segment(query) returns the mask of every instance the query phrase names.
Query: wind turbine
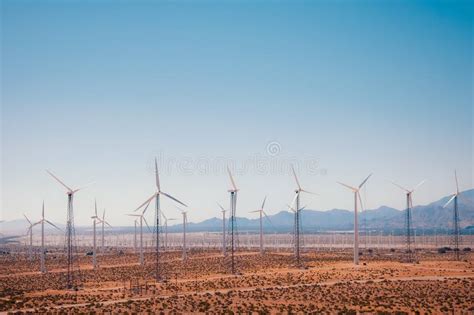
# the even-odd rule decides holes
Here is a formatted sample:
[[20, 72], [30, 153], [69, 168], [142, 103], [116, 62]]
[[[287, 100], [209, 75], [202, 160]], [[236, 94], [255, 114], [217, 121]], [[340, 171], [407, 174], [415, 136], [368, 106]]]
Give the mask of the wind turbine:
[[96, 236], [96, 225], [99, 221], [99, 223], [104, 222], [98, 217], [97, 210], [97, 203], [95, 200], [95, 207], [94, 216], [91, 217], [92, 220], [93, 218], [93, 269], [95, 270], [97, 267], [97, 255]]
[[235, 249], [235, 237], [236, 221], [236, 211], [237, 193], [239, 189], [237, 187], [234, 180], [229, 168], [230, 167], [227, 167], [227, 171], [231, 182], [232, 188], [227, 191], [230, 193], [230, 207], [231, 215], [230, 219], [231, 231], [231, 270], [232, 274], [236, 274], [235, 265], [235, 259], [234, 255]]
[[363, 211], [363, 207], [362, 200], [360, 194], [360, 190], [372, 175], [373, 174], [369, 174], [362, 182], [358, 187], [353, 187], [343, 183], [339, 182], [338, 183], [343, 186], [351, 190], [354, 194], [354, 255], [353, 260], [355, 265], [359, 265], [359, 242], [358, 219], [358, 200], [360, 201], [361, 207]]
[[134, 222], [134, 252], [136, 255], [137, 251], [137, 220], [139, 219], [135, 219]]
[[33, 224], [26, 215], [27, 214], [23, 214], [25, 218], [29, 224], [29, 226], [27, 230], [27, 234], [29, 237], [29, 241], [28, 256], [30, 260], [32, 260], [33, 248], [33, 227], [38, 224], [37, 223]]
[[303, 209], [300, 209], [300, 195], [302, 191], [309, 194], [318, 195], [308, 191], [302, 188], [298, 179], [293, 165], [291, 167], [297, 186], [295, 190], [295, 196], [293, 200], [292, 205], [296, 203], [294, 212], [295, 214], [294, 230], [295, 236], [295, 247], [294, 252], [297, 266], [300, 266], [300, 227], [301, 223], [300, 212]]
[[413, 192], [417, 189], [423, 184], [424, 184], [426, 180], [423, 180], [411, 190], [401, 186], [398, 184], [392, 181], [392, 185], [393, 184], [402, 190], [405, 191], [406, 195], [406, 206], [407, 204], [405, 220], [406, 232], [407, 257], [408, 262], [412, 262], [415, 260], [414, 259], [411, 248], [412, 238], [412, 217], [411, 210], [413, 206], [412, 200], [412, 196]]
[[183, 250], [182, 255], [182, 259], [184, 262], [187, 258], [186, 234], [187, 220], [187, 211], [186, 211], [182, 209], [178, 208], [180, 210], [183, 217], [183, 246], [182, 250]]
[[141, 214], [128, 214], [128, 216], [129, 216], [137, 217], [138, 218], [134, 221], [139, 220], [140, 224], [140, 252], [139, 261], [140, 265], [144, 265], [144, 261], [143, 242], [143, 223], [144, 221], [147, 226], [149, 231], [151, 232], [151, 230], [148, 224], [144, 215], [148, 207], [151, 202], [151, 199], [146, 205], [144, 209]]
[[223, 224], [222, 229], [223, 227], [222, 236], [222, 253], [225, 258], [226, 254], [226, 218], [225, 214], [226, 210], [218, 203], [217, 203], [218, 205], [221, 209], [222, 214], [223, 218]]
[[73, 189], [68, 186], [50, 171], [46, 170], [47, 173], [51, 176], [67, 190], [66, 193], [68, 198], [67, 211], [67, 222], [66, 226], [67, 232], [66, 231], [67, 253], [67, 288], [70, 289], [74, 288], [77, 284], [74, 278], [74, 240], [75, 236], [74, 225], [73, 200], [73, 197], [75, 193], [84, 188]]
[[258, 212], [259, 214], [260, 235], [259, 239], [260, 245], [260, 254], [264, 255], [262, 254], [264, 253], [263, 236], [263, 214], [269, 220], [267, 215], [264, 210], [264, 206], [266, 201], [266, 195], [259, 210], [252, 211], [249, 213], [254, 213]]
[[102, 219], [100, 220], [102, 227], [101, 225], [102, 230], [101, 241], [101, 253], [103, 254], [105, 249], [104, 244], [105, 244], [104, 241], [105, 229], [105, 225], [108, 225], [111, 229], [112, 227], [105, 219], [105, 209], [103, 209]]
[[163, 195], [168, 198], [186, 207], [186, 204], [185, 204], [169, 194], [168, 194], [161, 190], [158, 170], [157, 161], [155, 157], [155, 174], [156, 192], [135, 210], [136, 211], [140, 209], [154, 199], [155, 199], [155, 216], [156, 220], [155, 225], [156, 230], [155, 259], [156, 281], [161, 281], [159, 257], [160, 258], [159, 238], [160, 230], [159, 232], [160, 224], [160, 196]]
[[46, 272], [45, 261], [45, 257], [44, 238], [44, 224], [45, 222], [54, 227], [60, 231], [62, 230], [48, 220], [45, 219], [44, 214], [44, 202], [43, 200], [42, 209], [42, 215], [41, 220], [35, 223], [34, 225], [39, 224], [41, 224], [41, 246], [40, 265], [40, 269], [41, 273], [45, 273]]
[[453, 195], [446, 203], [442, 208], [446, 208], [454, 199], [453, 220], [454, 236], [455, 256], [456, 260], [460, 260], [459, 253], [459, 237], [460, 239], [459, 232], [460, 229], [459, 224], [458, 201], [458, 197], [460, 194], [458, 183], [458, 180], [456, 171], [454, 171], [455, 177], [456, 187], [456, 191]]
[[[168, 251], [168, 219], [165, 215], [164, 212], [161, 212], [161, 214], [164, 220], [165, 237], [164, 240], [164, 247], [165, 251]], [[169, 220], [175, 220], [174, 218], [170, 218]]]

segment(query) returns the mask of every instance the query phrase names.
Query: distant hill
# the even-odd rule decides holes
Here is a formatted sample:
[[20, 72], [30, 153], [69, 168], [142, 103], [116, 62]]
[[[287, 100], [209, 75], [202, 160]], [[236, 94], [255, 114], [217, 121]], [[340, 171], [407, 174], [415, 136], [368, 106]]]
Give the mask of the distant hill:
[[[323, 211], [304, 209], [302, 213], [302, 228], [305, 233], [331, 231], [349, 231], [353, 230], [354, 211], [339, 209], [334, 209]], [[430, 229], [436, 228], [440, 229], [450, 229], [452, 225], [453, 211], [453, 204], [444, 209], [443, 206], [451, 196], [447, 196], [427, 205], [413, 207], [413, 222], [415, 227]], [[404, 229], [404, 211], [384, 206], [378, 208], [361, 212], [359, 218], [360, 226], [368, 229], [387, 230]], [[458, 202], [461, 228], [474, 228], [474, 189], [462, 192]], [[264, 219], [264, 227], [267, 232], [291, 232], [293, 227], [294, 215], [288, 211], [281, 211]], [[201, 222], [188, 224], [188, 232], [220, 232], [222, 228], [222, 219], [214, 217]], [[27, 224], [25, 220], [14, 220], [1, 223], [1, 232], [5, 234], [15, 233], [19, 234], [25, 232]], [[239, 231], [257, 232], [259, 228], [259, 220], [237, 217], [237, 226]], [[169, 227], [169, 232], [179, 232], [183, 229], [181, 223]], [[132, 231], [131, 227], [115, 227], [114, 231]], [[89, 231], [90, 227], [79, 227], [75, 231]], [[63, 229], [65, 224], [56, 224]], [[48, 230], [53, 228], [46, 226]]]

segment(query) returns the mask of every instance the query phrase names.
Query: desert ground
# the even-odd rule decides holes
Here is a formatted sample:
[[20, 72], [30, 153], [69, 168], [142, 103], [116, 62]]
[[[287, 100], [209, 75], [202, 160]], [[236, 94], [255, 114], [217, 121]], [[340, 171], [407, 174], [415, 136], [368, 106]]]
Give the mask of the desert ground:
[[405, 263], [403, 251], [386, 249], [362, 250], [360, 265], [352, 265], [352, 250], [308, 251], [302, 254], [302, 266], [296, 266], [291, 251], [267, 251], [262, 255], [256, 251], [239, 251], [235, 258], [238, 275], [231, 275], [229, 267], [229, 257], [224, 258], [218, 250], [190, 250], [187, 260], [182, 260], [180, 251], [169, 251], [161, 255], [161, 274], [163, 281], [155, 282], [154, 255], [147, 252], [145, 267], [138, 264], [138, 257], [131, 249], [127, 251], [109, 251], [98, 257], [99, 267], [96, 271], [91, 268], [91, 257], [78, 255], [79, 272], [75, 273], [81, 287], [77, 290], [66, 290], [65, 285], [65, 259], [59, 254], [48, 254], [47, 262], [48, 274], [37, 273], [39, 263], [37, 259], [31, 260], [25, 255], [1, 255], [0, 296], [0, 313], [81, 313], [86, 312], [109, 313], [186, 313], [190, 312], [229, 313], [396, 313], [429, 313], [474, 314], [474, 255], [470, 252], [461, 252], [461, 261], [454, 261], [452, 251], [441, 255], [435, 250], [419, 250], [416, 255], [418, 263]]

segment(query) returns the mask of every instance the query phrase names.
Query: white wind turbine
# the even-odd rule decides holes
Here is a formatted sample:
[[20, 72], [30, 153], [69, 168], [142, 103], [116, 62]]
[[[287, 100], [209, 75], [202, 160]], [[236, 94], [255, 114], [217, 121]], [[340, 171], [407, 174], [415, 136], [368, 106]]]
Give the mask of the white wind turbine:
[[40, 269], [41, 273], [45, 273], [46, 272], [45, 261], [45, 256], [44, 237], [44, 224], [45, 222], [54, 227], [60, 231], [62, 230], [45, 218], [44, 213], [44, 202], [43, 200], [42, 209], [42, 216], [40, 221], [36, 222], [33, 226], [39, 224], [41, 224], [41, 246], [40, 265]]
[[187, 251], [186, 236], [187, 218], [187, 211], [186, 211], [182, 209], [178, 208], [180, 210], [183, 217], [183, 224], [182, 222], [183, 228], [183, 238], [182, 259], [184, 262], [187, 258]]
[[67, 222], [66, 226], [67, 232], [66, 231], [67, 255], [67, 288], [72, 289], [76, 284], [74, 280], [74, 248], [74, 224], [73, 201], [73, 197], [75, 193], [84, 188], [73, 189], [68, 186], [51, 172], [48, 170], [45, 171], [64, 187], [66, 188], [67, 192], [68, 199], [67, 210]]
[[27, 229], [27, 235], [29, 236], [29, 240], [28, 255], [29, 259], [32, 260], [33, 248], [33, 227], [38, 224], [37, 223], [33, 224], [26, 215], [27, 214], [23, 214], [29, 225]]
[[454, 236], [455, 256], [456, 260], [459, 260], [459, 237], [460, 239], [459, 232], [460, 228], [459, 223], [458, 201], [458, 197], [460, 194], [457, 175], [456, 171], [454, 171], [456, 187], [456, 191], [453, 195], [446, 203], [442, 208], [446, 208], [454, 199], [453, 220]]
[[297, 266], [301, 265], [300, 264], [300, 228], [301, 222], [300, 224], [301, 218], [300, 213], [302, 209], [300, 209], [300, 195], [302, 191], [309, 194], [317, 195], [316, 193], [310, 192], [302, 188], [298, 179], [295, 170], [292, 164], [291, 167], [297, 186], [295, 190], [295, 196], [291, 205], [295, 204], [294, 210], [295, 216], [295, 223], [294, 221], [295, 229], [294, 231], [295, 235], [295, 244], [294, 252]]
[[249, 212], [251, 213], [255, 213], [257, 212], [259, 213], [259, 217], [260, 233], [259, 240], [260, 254], [262, 254], [262, 256], [264, 252], [263, 237], [263, 214], [269, 220], [268, 216], [267, 215], [264, 210], [264, 207], [266, 200], [267, 197], [265, 196], [260, 209], [253, 211]]
[[136, 255], [137, 251], [137, 223], [138, 219], [135, 219], [134, 222], [134, 252]]
[[155, 174], [156, 192], [135, 210], [136, 211], [140, 209], [154, 199], [155, 199], [155, 216], [156, 220], [155, 225], [156, 230], [155, 249], [155, 272], [156, 280], [159, 281], [161, 280], [159, 259], [160, 255], [159, 241], [160, 241], [159, 237], [160, 219], [161, 214], [160, 213], [160, 196], [163, 195], [168, 198], [186, 207], [188, 206], [177, 199], [169, 194], [168, 194], [161, 190], [158, 170], [157, 161], [155, 157]]
[[370, 173], [358, 187], [353, 187], [343, 183], [339, 182], [338, 183], [343, 186], [344, 186], [349, 189], [354, 193], [354, 255], [353, 260], [355, 265], [359, 265], [359, 242], [358, 219], [358, 200], [360, 201], [361, 207], [363, 211], [363, 207], [362, 200], [360, 194], [360, 190], [367, 181], [372, 175]]
[[407, 258], [408, 262], [413, 262], [414, 258], [411, 247], [412, 242], [412, 215], [411, 210], [413, 206], [412, 199], [412, 193], [427, 181], [423, 180], [411, 190], [401, 186], [398, 184], [392, 181], [392, 185], [393, 184], [402, 190], [406, 193], [406, 211], [405, 222], [406, 232]]
[[223, 206], [218, 203], [217, 203], [221, 210], [223, 218], [222, 219], [223, 223], [222, 230], [223, 228], [222, 235], [222, 252], [223, 256], [226, 256], [226, 218], [225, 213], [226, 211], [223, 207]]
[[129, 216], [137, 217], [138, 218], [134, 221], [139, 220], [140, 224], [140, 252], [139, 261], [140, 265], [144, 265], [144, 261], [143, 242], [143, 222], [145, 222], [146, 226], [147, 226], [149, 231], [151, 232], [151, 230], [148, 224], [144, 215], [148, 207], [151, 202], [151, 199], [146, 205], [144, 209], [141, 214], [128, 214], [128, 216]]
[[165, 232], [164, 243], [164, 247], [165, 251], [168, 251], [168, 220], [177, 220], [173, 218], [168, 219], [165, 215], [164, 212], [161, 212], [162, 216], [164, 220], [164, 228]]
[[95, 207], [94, 216], [91, 217], [92, 220], [93, 218], [93, 269], [95, 270], [97, 267], [97, 251], [96, 232], [96, 227], [97, 223], [101, 223], [103, 221], [98, 217], [97, 210], [97, 203], [95, 200]]
[[100, 219], [102, 231], [101, 240], [101, 252], [103, 255], [105, 248], [104, 244], [105, 229], [105, 225], [108, 225], [111, 229], [112, 227], [105, 219], [105, 209], [103, 209], [102, 219]]
[[232, 175], [230, 171], [229, 167], [227, 167], [227, 171], [231, 182], [232, 188], [227, 191], [230, 193], [230, 208], [231, 216], [230, 214], [231, 236], [231, 270], [232, 274], [236, 274], [235, 265], [235, 259], [234, 255], [235, 249], [235, 231], [236, 211], [237, 193], [239, 190], [236, 185]]

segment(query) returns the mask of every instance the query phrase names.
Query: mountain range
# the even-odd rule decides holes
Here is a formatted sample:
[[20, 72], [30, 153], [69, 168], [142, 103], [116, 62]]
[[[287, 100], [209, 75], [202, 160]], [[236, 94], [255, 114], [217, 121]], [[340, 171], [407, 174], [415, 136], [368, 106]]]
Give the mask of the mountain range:
[[[302, 230], [306, 233], [337, 231], [353, 231], [354, 214], [352, 210], [334, 209], [323, 211], [304, 209], [301, 213]], [[447, 196], [427, 205], [415, 206], [412, 210], [413, 225], [418, 229], [422, 228], [427, 230], [434, 229], [452, 229], [453, 209], [453, 203], [444, 209], [443, 206], [451, 196]], [[406, 211], [384, 206], [375, 209], [362, 211], [359, 217], [359, 222], [361, 229], [376, 230], [403, 230]], [[463, 191], [458, 199], [458, 206], [461, 229], [474, 229], [474, 189]], [[266, 233], [278, 232], [283, 233], [293, 231], [294, 213], [287, 211], [281, 211], [265, 218], [263, 223]], [[188, 223], [187, 231], [192, 232], [220, 232], [222, 228], [222, 219], [214, 217], [197, 223]], [[25, 220], [14, 220], [1, 223], [1, 231], [5, 234], [22, 234], [26, 230], [27, 224]], [[236, 220], [239, 232], [254, 232], [259, 230], [259, 219], [250, 219], [238, 216]], [[169, 232], [180, 232], [183, 224], [177, 224], [168, 227]], [[132, 231], [130, 226], [115, 227], [116, 231]], [[86, 226], [77, 226], [76, 231], [91, 229]], [[64, 223], [57, 226], [64, 227]]]

